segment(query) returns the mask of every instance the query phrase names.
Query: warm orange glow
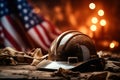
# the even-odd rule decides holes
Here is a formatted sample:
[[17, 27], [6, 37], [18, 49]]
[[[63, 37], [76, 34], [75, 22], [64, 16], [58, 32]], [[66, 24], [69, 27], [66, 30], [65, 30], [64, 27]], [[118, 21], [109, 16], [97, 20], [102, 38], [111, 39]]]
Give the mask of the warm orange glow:
[[73, 14], [70, 14], [69, 18], [71, 18], [69, 20], [72, 25], [76, 25], [77, 23], [75, 18]]
[[100, 16], [103, 16], [104, 14], [104, 12], [101, 8], [98, 12], [99, 17]]
[[94, 17], [91, 19], [92, 23], [96, 24], [98, 21], [99, 20], [95, 17]]
[[55, 13], [56, 12], [57, 13], [61, 12], [61, 7], [57, 6], [54, 8]]
[[57, 6], [54, 8], [54, 9], [56, 16], [56, 17], [59, 21], [63, 21], [64, 18], [62, 13], [61, 12], [61, 7]]
[[37, 7], [36, 6], [33, 10], [33, 12], [37, 13], [38, 15], [40, 13], [40, 9]]
[[96, 31], [97, 28], [96, 25], [93, 25], [89, 28], [93, 31]]
[[100, 24], [101, 26], [105, 26], [106, 24], [106, 20], [102, 19], [100, 22]]
[[90, 9], [95, 9], [96, 5], [94, 3], [90, 3], [89, 6]]
[[78, 29], [79, 31], [85, 34], [87, 34], [88, 30], [87, 30], [86, 26], [80, 26]]
[[110, 43], [108, 43], [110, 42], [105, 40], [101, 42], [101, 45], [105, 47], [108, 47]]

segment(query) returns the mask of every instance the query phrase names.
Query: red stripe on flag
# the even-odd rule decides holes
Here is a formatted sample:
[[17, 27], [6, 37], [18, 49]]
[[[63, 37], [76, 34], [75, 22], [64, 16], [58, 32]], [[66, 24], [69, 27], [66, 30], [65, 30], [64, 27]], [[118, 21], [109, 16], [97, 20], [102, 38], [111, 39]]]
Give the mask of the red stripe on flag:
[[2, 34], [3, 34], [1, 22], [0, 23], [0, 42], [4, 41], [3, 40], [3, 38]]
[[46, 30], [42, 24], [40, 24], [40, 25], [43, 29], [45, 33], [45, 34], [50, 42], [54, 41], [53, 40], [50, 36], [48, 32], [50, 32]]
[[40, 35], [41, 31], [40, 33], [35, 25], [34, 29], [41, 40], [43, 44], [47, 47], [48, 47], [51, 45], [47, 45], [43, 38], [41, 34]]
[[18, 50], [21, 50], [21, 48], [14, 39], [4, 27], [3, 26], [3, 31], [5, 38], [7, 38], [12, 45]]
[[46, 20], [47, 24], [48, 23], [53, 34], [58, 35], [61, 33], [59, 32], [57, 32], [56, 29], [57, 29], [50, 21]]
[[[20, 31], [17, 29], [19, 29], [19, 25], [17, 24], [13, 18], [11, 20], [11, 16], [5, 16], [9, 22], [12, 26], [15, 31], [18, 31], [19, 31], [20, 34]], [[18, 32], [17, 32], [17, 33], [18, 33]]]

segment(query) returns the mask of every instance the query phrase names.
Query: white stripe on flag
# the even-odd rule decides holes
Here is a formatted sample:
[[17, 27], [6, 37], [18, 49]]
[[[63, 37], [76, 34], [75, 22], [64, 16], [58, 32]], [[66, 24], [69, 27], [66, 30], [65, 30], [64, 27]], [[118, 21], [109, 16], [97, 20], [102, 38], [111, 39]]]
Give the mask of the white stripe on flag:
[[53, 33], [52, 32], [51, 27], [53, 26], [51, 26], [45, 21], [41, 23], [48, 33], [52, 39], [54, 39], [59, 35], [57, 35]]
[[44, 31], [40, 25], [38, 25], [36, 26], [39, 31], [39, 32], [47, 45], [50, 45], [51, 42], [49, 40], [47, 36]]
[[48, 48], [44, 45], [42, 41], [39, 37], [34, 29], [35, 28], [31, 28], [28, 32], [28, 33], [34, 41], [40, 45], [43, 49], [47, 50]]

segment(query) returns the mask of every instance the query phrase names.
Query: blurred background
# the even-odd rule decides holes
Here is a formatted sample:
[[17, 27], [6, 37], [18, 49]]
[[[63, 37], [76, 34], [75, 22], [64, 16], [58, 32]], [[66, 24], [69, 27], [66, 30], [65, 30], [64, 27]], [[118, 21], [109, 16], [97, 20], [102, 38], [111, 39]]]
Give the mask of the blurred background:
[[49, 20], [54, 24], [62, 31], [70, 30], [71, 29], [78, 30], [84, 33], [85, 34], [89, 35], [94, 41], [96, 45], [97, 50], [107, 50], [120, 53], [120, 35], [119, 37], [120, 31], [120, 24], [119, 20], [120, 16], [120, 9], [119, 11], [120, 5], [120, 0], [30, 0], [31, 4], [34, 6], [34, 10], [37, 14], [41, 14], [46, 17], [45, 18]]

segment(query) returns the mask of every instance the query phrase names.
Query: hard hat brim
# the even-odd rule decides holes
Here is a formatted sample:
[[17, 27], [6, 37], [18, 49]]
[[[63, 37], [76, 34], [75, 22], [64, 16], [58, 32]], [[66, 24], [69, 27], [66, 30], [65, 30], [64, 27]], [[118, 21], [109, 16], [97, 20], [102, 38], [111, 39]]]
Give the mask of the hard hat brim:
[[51, 71], [55, 71], [59, 69], [60, 68], [66, 69], [74, 71], [86, 72], [95, 71], [100, 71], [104, 69], [105, 65], [105, 60], [102, 58], [94, 58], [96, 59], [92, 59], [87, 61], [76, 63], [70, 64], [67, 62], [54, 61], [48, 60], [44, 60], [41, 62], [36, 66], [37, 70]]

